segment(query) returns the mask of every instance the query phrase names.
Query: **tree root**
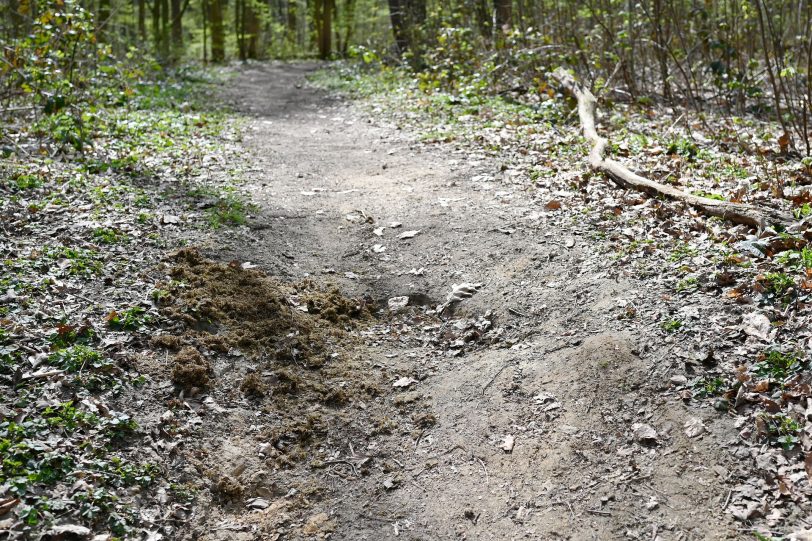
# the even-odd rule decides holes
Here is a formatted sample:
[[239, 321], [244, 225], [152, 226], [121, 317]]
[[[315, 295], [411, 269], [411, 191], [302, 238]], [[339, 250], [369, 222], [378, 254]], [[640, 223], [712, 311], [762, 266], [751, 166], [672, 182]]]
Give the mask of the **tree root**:
[[588, 159], [591, 169], [606, 175], [622, 188], [639, 190], [654, 196], [662, 196], [685, 203], [695, 208], [704, 214], [763, 229], [767, 226], [776, 225], [787, 227], [796, 222], [792, 216], [777, 210], [759, 208], [751, 205], [715, 200], [686, 193], [672, 186], [653, 181], [636, 174], [620, 163], [604, 156], [609, 142], [597, 133], [595, 122], [598, 102], [589, 89], [579, 84], [572, 75], [562, 68], [558, 68], [552, 75], [566, 92], [577, 100], [577, 105], [584, 136], [592, 146]]

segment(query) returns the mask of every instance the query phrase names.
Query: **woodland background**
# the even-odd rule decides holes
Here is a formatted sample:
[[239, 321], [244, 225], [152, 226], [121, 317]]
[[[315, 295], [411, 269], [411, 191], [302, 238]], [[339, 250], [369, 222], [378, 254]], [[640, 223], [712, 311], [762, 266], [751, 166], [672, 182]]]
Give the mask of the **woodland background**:
[[714, 108], [730, 114], [758, 113], [779, 122], [784, 132], [784, 146], [809, 154], [810, 100], [812, 96], [812, 3], [805, 0], [728, 0], [720, 1], [680, 0], [572, 0], [475, 0], [440, 2], [425, 0], [391, 0], [387, 3], [367, 0], [53, 0], [49, 1], [11, 0], [0, 6], [3, 87], [1, 96], [7, 103], [20, 93], [49, 94], [60, 100], [75, 91], [74, 78], [108, 58], [144, 58], [144, 52], [164, 67], [195, 60], [202, 62], [316, 56], [321, 58], [360, 57], [367, 62], [382, 60], [391, 64], [403, 60], [419, 74], [425, 89], [531, 93], [547, 91], [544, 73], [557, 66], [572, 68], [596, 90], [612, 87], [615, 96], [645, 103], [651, 100], [677, 101], [699, 111]]

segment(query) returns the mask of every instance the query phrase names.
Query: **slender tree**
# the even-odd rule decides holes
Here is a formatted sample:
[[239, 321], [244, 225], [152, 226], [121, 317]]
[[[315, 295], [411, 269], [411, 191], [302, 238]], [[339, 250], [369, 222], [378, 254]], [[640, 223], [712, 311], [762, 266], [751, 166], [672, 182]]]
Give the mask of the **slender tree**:
[[185, 7], [181, 5], [181, 0], [170, 0], [171, 32], [171, 42], [173, 58], [178, 59], [182, 53], [183, 49], [183, 31], [182, 18]]
[[209, 17], [211, 33], [211, 53], [212, 61], [216, 63], [221, 63], [225, 61], [225, 37], [223, 19], [223, 9], [222, 0], [207, 0], [209, 8]]
[[137, 0], [138, 34], [139, 37], [142, 42], [145, 42], [147, 38], [146, 21], [146, 0]]

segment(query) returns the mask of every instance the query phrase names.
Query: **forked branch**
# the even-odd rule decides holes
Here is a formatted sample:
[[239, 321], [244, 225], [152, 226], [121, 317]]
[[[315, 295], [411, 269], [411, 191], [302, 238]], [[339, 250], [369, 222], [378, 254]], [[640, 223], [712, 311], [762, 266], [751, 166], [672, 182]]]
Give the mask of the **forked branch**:
[[605, 157], [608, 141], [599, 135], [596, 128], [597, 100], [589, 89], [579, 84], [572, 75], [562, 68], [558, 68], [551, 76], [558, 81], [565, 91], [577, 100], [578, 112], [584, 136], [592, 146], [588, 158], [591, 169], [604, 174], [621, 187], [645, 192], [653, 196], [662, 196], [675, 200], [681, 201], [705, 214], [762, 229], [766, 226], [773, 225], [790, 226], [794, 221], [792, 216], [777, 210], [765, 209], [750, 205], [717, 200], [686, 193], [672, 186], [647, 179], [633, 172], [619, 162]]

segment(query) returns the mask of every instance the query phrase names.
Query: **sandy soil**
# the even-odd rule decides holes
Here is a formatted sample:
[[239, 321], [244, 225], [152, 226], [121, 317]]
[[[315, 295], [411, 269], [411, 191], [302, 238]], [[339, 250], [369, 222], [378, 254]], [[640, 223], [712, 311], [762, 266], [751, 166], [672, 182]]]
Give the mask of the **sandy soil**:
[[[276, 278], [336, 285], [348, 296], [368, 298], [377, 317], [352, 333], [358, 338], [349, 355], [385, 390], [375, 398], [336, 410], [323, 439], [311, 448], [313, 454], [282, 468], [262, 454], [264, 433], [253, 426], [251, 405], [237, 401], [225, 416], [236, 421], [211, 426], [208, 460], [245, 481], [243, 500], [225, 504], [213, 498], [190, 522], [197, 524], [192, 535], [208, 539], [608, 539], [736, 539], [745, 536], [725, 511], [739, 462], [728, 444], [737, 436], [727, 414], [683, 404], [667, 379], [673, 346], [645, 324], [617, 319], [620, 308], [631, 302], [641, 313], [662, 295], [656, 284], [608, 276], [594, 236], [571, 215], [540, 208], [526, 197], [521, 186], [499, 176], [500, 164], [467, 156], [452, 145], [425, 147], [415, 137], [305, 83], [315, 64], [269, 64], [243, 67], [225, 91], [233, 106], [249, 117], [244, 146], [252, 165], [247, 184], [259, 209], [249, 236], [207, 251], [219, 261], [249, 261]], [[460, 282], [483, 283], [478, 293], [441, 318], [430, 312]], [[701, 419], [707, 431], [690, 439], [683, 428], [690, 419]], [[408, 295], [410, 305], [396, 313], [387, 309], [387, 299]], [[247, 509], [244, 502], [262, 496], [261, 510]], [[405, 231], [420, 231], [412, 238], [398, 239]]]

